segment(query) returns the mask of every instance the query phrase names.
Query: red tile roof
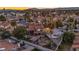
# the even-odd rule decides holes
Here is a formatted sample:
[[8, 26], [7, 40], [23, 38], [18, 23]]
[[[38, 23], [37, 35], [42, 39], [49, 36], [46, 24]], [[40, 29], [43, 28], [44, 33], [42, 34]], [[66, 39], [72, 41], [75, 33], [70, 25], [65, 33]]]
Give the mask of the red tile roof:
[[79, 44], [77, 45], [72, 45], [72, 48], [79, 48]]
[[28, 25], [28, 29], [31, 30], [42, 29], [44, 28], [42, 24], [34, 23], [32, 23]]
[[76, 35], [76, 36], [73, 42], [72, 48], [79, 48], [79, 33], [74, 34]]
[[5, 51], [11, 50], [13, 48], [17, 48], [19, 46], [17, 44], [13, 44], [8, 42], [9, 41], [4, 40], [0, 40], [0, 48], [5, 48]]

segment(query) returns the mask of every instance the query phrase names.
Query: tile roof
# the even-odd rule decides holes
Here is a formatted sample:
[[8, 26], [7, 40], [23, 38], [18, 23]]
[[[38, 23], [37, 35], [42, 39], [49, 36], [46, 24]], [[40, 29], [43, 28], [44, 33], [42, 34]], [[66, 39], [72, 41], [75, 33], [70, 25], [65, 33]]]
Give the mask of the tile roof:
[[79, 48], [79, 44], [77, 45], [72, 45], [72, 48]]
[[8, 41], [4, 40], [0, 40], [0, 48], [5, 48], [5, 51], [8, 51], [12, 49], [13, 48], [18, 48], [18, 45], [16, 44], [9, 43]]
[[79, 48], [79, 33], [75, 33], [76, 36], [73, 42], [72, 47], [73, 48]]
[[41, 24], [35, 23], [31, 23], [28, 25], [28, 29], [31, 30], [42, 29], [45, 27]]

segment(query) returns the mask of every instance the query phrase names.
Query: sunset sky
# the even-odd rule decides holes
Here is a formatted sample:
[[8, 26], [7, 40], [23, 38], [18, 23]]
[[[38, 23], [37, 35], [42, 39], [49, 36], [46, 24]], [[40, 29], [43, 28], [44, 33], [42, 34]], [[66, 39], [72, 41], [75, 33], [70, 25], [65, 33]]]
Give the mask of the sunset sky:
[[[6, 7], [4, 6], [8, 7], [12, 7], [12, 6], [17, 7], [33, 7], [40, 8], [38, 7], [45, 8], [51, 8], [64, 7], [79, 7], [79, 0], [0, 0], [0, 7]], [[13, 9], [14, 8], [12, 8], [12, 9]], [[15, 7], [15, 9], [16, 9], [16, 8]], [[20, 9], [21, 8], [19, 8], [19, 9]]]
[[[12, 7], [12, 6], [14, 7], [33, 7], [40, 8], [38, 7], [43, 8], [52, 8], [65, 7], [79, 7], [79, 0], [0, 0], [0, 7]], [[25, 9], [23, 8], [21, 8], [21, 9]], [[10, 8], [12, 9], [14, 8]], [[20, 8], [18, 8], [19, 10]], [[16, 8], [15, 8], [15, 9], [16, 9]]]
[[2, 8], [9, 9], [16, 10], [20, 10], [29, 9], [26, 7], [0, 7], [0, 9], [4, 9]]

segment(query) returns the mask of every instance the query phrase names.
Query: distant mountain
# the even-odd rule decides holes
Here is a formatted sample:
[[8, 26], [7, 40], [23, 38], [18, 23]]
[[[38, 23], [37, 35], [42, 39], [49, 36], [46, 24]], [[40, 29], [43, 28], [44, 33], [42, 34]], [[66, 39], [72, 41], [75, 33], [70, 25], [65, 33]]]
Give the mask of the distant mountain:
[[61, 7], [63, 8], [59, 7], [61, 8], [29, 8], [29, 10], [51, 10], [49, 9], [54, 10], [52, 9], [59, 10], [79, 10], [79, 7]]
[[54, 8], [57, 10], [79, 10], [79, 7], [64, 7], [66, 8], [62, 7], [64, 8]]

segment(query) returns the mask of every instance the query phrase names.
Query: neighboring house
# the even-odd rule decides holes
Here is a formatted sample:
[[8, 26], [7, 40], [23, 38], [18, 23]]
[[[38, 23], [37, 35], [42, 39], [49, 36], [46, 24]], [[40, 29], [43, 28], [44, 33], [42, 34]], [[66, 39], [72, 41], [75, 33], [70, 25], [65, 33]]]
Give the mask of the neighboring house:
[[31, 39], [30, 40], [34, 43], [41, 46], [46, 46], [50, 43], [50, 39], [44, 35], [40, 35], [36, 36]]
[[28, 28], [28, 30], [32, 31], [30, 30], [34, 31], [38, 31], [38, 29], [43, 29], [44, 28], [42, 24], [35, 23], [33, 22], [34, 23], [29, 23]]
[[12, 30], [13, 32], [13, 28], [8, 21], [3, 21], [5, 22], [0, 22], [0, 28], [2, 28], [6, 29], [6, 30], [11, 32]]
[[18, 23], [23, 25], [26, 26], [26, 20], [22, 19], [20, 19]]
[[7, 41], [2, 39], [2, 41], [0, 38], [0, 50], [9, 51], [10, 51], [14, 48], [18, 48], [18, 46], [19, 45], [10, 43]]
[[74, 40], [72, 45], [71, 50], [75, 51], [79, 51], [79, 33], [75, 33], [76, 36]]
[[78, 21], [76, 22], [79, 22], [79, 16], [75, 16], [74, 19]]

